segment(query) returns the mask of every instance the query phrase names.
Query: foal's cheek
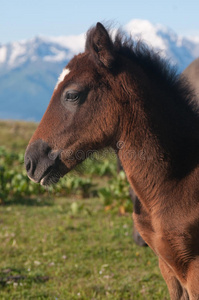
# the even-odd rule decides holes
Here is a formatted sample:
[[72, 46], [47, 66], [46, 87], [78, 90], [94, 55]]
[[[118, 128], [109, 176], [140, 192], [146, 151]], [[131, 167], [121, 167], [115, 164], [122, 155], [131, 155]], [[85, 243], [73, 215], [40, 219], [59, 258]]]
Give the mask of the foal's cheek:
[[[62, 114], [59, 118], [63, 120], [62, 125], [62, 130], [64, 126], [65, 130], [66, 129], [72, 126], [71, 125], [76, 122], [76, 108], [75, 108], [71, 106], [70, 107], [66, 109], [67, 108], [63, 107]], [[59, 132], [59, 127], [58, 130]]]
[[72, 102], [67, 101], [63, 99], [61, 101], [61, 111], [64, 113], [73, 113], [73, 115], [76, 111], [78, 107], [78, 101]]

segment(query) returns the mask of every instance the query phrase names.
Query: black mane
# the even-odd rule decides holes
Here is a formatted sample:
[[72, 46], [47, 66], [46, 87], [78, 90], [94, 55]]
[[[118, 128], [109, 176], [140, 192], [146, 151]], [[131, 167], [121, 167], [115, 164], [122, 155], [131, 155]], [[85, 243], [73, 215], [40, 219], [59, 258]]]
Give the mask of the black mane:
[[190, 85], [188, 81], [183, 74], [179, 74], [177, 70], [177, 66], [173, 66], [168, 59], [161, 57], [160, 53], [156, 51], [148, 46], [141, 40], [135, 42], [131, 37], [127, 36], [124, 32], [118, 31], [115, 37], [112, 41], [114, 46], [115, 53], [126, 57], [137, 64], [142, 67], [145, 72], [150, 76], [152, 75], [156, 78], [158, 82], [163, 82], [165, 86], [169, 86], [173, 93], [175, 93], [178, 98], [182, 97], [185, 102], [192, 104], [192, 108], [198, 111], [199, 107], [198, 102], [195, 98], [195, 94]]
[[[114, 38], [111, 35], [111, 29], [106, 29], [109, 35], [110, 41], [110, 46], [113, 50], [115, 56], [123, 56], [132, 61], [136, 64], [140, 66], [149, 77], [153, 76], [158, 84], [160, 84], [166, 90], [172, 94], [174, 101], [180, 100], [179, 107], [185, 102], [198, 116], [199, 110], [199, 100], [196, 99], [195, 92], [191, 87], [188, 81], [185, 76], [177, 71], [177, 66], [173, 66], [168, 59], [163, 58], [160, 53], [156, 51], [148, 46], [142, 40], [136, 41], [131, 37], [124, 32], [120, 30], [118, 30]], [[86, 45], [86, 49], [90, 48], [91, 42], [93, 40], [93, 36], [95, 32], [95, 27], [94, 27], [87, 31]]]

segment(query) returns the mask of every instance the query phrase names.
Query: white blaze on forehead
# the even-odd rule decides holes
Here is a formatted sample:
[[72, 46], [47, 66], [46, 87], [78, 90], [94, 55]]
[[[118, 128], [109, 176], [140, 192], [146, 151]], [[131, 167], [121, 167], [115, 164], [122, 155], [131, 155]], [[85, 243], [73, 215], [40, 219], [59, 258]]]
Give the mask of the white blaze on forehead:
[[58, 86], [58, 85], [64, 80], [65, 76], [69, 74], [70, 73], [70, 69], [69, 68], [65, 68], [65, 70], [64, 68], [58, 79], [57, 83], [55, 87], [56, 90]]

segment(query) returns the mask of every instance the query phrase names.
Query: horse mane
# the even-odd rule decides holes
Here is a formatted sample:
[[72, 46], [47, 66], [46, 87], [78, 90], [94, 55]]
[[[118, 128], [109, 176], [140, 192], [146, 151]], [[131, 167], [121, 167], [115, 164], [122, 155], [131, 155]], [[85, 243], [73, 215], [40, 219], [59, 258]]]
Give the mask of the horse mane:
[[113, 42], [115, 52], [126, 57], [142, 66], [145, 71], [149, 71], [154, 70], [158, 77], [164, 77], [164, 79], [172, 84], [174, 84], [177, 78], [178, 78], [177, 69], [175, 66], [171, 67], [169, 61], [161, 57], [159, 52], [156, 52], [153, 48], [149, 48], [149, 47], [144, 41], [140, 39], [136, 42], [131, 36], [127, 36], [127, 34], [120, 30], [119, 30], [116, 35]]
[[[113, 48], [114, 53], [116, 57], [120, 55], [125, 57], [141, 67], [149, 77], [153, 76], [162, 87], [164, 85], [167, 89], [167, 91], [171, 91], [173, 100], [180, 99], [181, 105], [184, 101], [198, 116], [199, 110], [199, 103], [196, 98], [193, 88], [191, 88], [190, 84], [184, 75], [179, 73], [177, 70], [177, 66], [171, 64], [169, 60], [161, 56], [160, 52], [156, 51], [148, 46], [143, 40], [134, 41], [133, 38], [123, 31], [119, 29], [113, 38], [111, 34], [111, 30], [110, 27], [107, 31], [109, 35], [111, 44]], [[86, 49], [90, 47], [88, 45], [92, 39], [93, 34], [94, 36], [95, 26], [87, 32]]]
[[169, 86], [173, 93], [179, 97], [184, 99], [185, 102], [191, 104], [194, 110], [199, 110], [198, 103], [195, 98], [195, 93], [190, 84], [184, 75], [179, 73], [176, 65], [172, 65], [169, 59], [163, 58], [160, 54], [161, 52], [156, 51], [141, 40], [141, 39], [136, 42], [130, 37], [122, 31], [118, 31], [116, 35], [113, 43], [115, 52], [120, 55], [122, 55], [133, 61], [141, 66], [146, 73], [150, 76], [153, 74], [157, 81], [158, 82], [164, 83], [165, 86]]

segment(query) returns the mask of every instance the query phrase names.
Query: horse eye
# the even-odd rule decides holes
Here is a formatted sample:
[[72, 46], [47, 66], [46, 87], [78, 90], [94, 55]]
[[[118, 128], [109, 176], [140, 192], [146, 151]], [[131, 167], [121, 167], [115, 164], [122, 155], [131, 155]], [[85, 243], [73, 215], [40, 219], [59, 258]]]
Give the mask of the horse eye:
[[79, 92], [75, 91], [68, 91], [65, 96], [65, 100], [68, 101], [75, 101], [79, 99]]

